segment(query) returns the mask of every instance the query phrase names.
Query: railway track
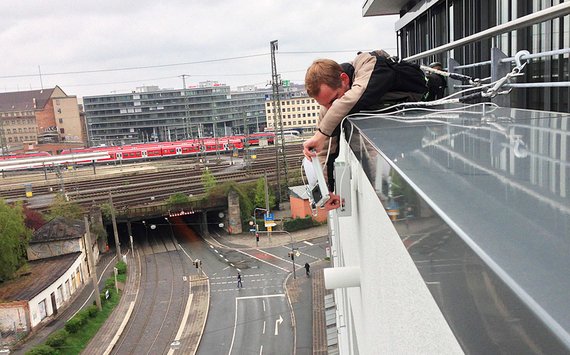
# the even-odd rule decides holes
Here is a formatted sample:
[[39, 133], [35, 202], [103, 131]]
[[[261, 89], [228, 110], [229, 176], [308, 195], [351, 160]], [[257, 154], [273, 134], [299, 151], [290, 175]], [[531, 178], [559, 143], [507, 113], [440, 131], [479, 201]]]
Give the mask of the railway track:
[[137, 301], [138, 304], [126, 329], [113, 350], [112, 354], [164, 354], [168, 352], [171, 342], [181, 322], [186, 300], [190, 291], [188, 283], [179, 281], [185, 274], [184, 270], [188, 268], [187, 263], [176, 246], [177, 242], [172, 235], [157, 230], [152, 233], [145, 233], [147, 238], [141, 242], [137, 240], [137, 248], [142, 251], [144, 259], [142, 272], [143, 278], [140, 296]]
[[[162, 160], [151, 168], [148, 163], [142, 163], [143, 168], [130, 171], [111, 174], [99, 174], [96, 179], [93, 175], [73, 178], [54, 179], [38, 186], [34, 186], [34, 196], [51, 195], [59, 191], [64, 187], [68, 199], [86, 207], [95, 204], [107, 203], [109, 192], [113, 193], [113, 198], [116, 208], [124, 208], [130, 206], [143, 205], [156, 201], [164, 200], [175, 193], [183, 193], [189, 195], [196, 195], [204, 192], [201, 180], [202, 173], [206, 167], [210, 170], [218, 182], [233, 181], [239, 183], [253, 181], [267, 174], [270, 183], [275, 183], [275, 147], [270, 147], [255, 149], [256, 159], [250, 159], [250, 166], [229, 165], [227, 157], [224, 164], [212, 164], [198, 163], [195, 157], [180, 159]], [[289, 172], [289, 178], [300, 169], [300, 161], [302, 157], [302, 148], [300, 144], [286, 146], [287, 163]], [[0, 189], [0, 197], [9, 200], [20, 199], [26, 194], [21, 182], [18, 187], [12, 189], [4, 187]], [[38, 206], [41, 211], [50, 206]]]

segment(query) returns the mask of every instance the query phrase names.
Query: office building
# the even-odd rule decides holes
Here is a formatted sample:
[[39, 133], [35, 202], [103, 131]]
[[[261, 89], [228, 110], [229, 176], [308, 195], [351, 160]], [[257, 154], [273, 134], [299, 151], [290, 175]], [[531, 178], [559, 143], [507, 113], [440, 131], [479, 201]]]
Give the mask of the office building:
[[253, 132], [265, 126], [265, 112], [264, 108], [266, 91], [260, 90], [245, 90], [232, 92], [229, 86], [211, 82], [206, 82], [184, 89], [160, 89], [156, 87], [142, 87], [130, 93], [114, 94], [84, 97], [84, 106], [88, 128], [90, 145], [119, 145], [142, 142], [159, 141], [173, 141], [191, 138], [220, 136], [244, 133], [244, 127]]

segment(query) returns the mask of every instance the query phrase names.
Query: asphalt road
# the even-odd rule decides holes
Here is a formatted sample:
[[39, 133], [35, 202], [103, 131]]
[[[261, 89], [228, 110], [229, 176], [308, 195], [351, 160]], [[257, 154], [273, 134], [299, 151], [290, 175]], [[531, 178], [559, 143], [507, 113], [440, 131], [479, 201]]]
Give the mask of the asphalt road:
[[[207, 248], [211, 256], [202, 256], [205, 260], [205, 270], [210, 278], [211, 292], [210, 310], [206, 328], [197, 354], [292, 354], [296, 343], [296, 334], [300, 331], [303, 335], [303, 344], [310, 347], [312, 319], [304, 314], [298, 317], [303, 323], [294, 322], [289, 298], [284, 288], [285, 280], [293, 271], [293, 264], [287, 253], [291, 251], [291, 245], [262, 248], [242, 248], [236, 245], [219, 245], [215, 238], [208, 238]], [[310, 243], [295, 243], [296, 261], [296, 276], [305, 278], [304, 262], [310, 263], [323, 258], [325, 253], [323, 246]], [[237, 278], [238, 271], [241, 275], [243, 287], [238, 289]], [[310, 302], [306, 311], [310, 314]], [[309, 282], [305, 288], [310, 288]]]
[[177, 242], [173, 239], [169, 228], [159, 228], [144, 230], [144, 237], [135, 238], [135, 246], [142, 254], [142, 277], [140, 290], [137, 298], [137, 306], [126, 328], [114, 349], [112, 354], [162, 354], [168, 352], [171, 343], [179, 327], [189, 293], [188, 272], [190, 268], [187, 260], [182, 251], [177, 248]]

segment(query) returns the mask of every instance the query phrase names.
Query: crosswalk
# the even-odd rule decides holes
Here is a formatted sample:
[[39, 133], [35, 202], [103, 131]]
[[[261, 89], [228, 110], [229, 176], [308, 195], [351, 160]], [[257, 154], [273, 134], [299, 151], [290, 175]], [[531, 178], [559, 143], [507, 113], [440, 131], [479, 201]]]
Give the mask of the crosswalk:
[[[243, 288], [250, 290], [255, 289], [264, 289], [270, 287], [280, 287], [283, 280], [283, 275], [286, 273], [272, 273], [268, 274], [260, 273], [254, 274], [242, 274], [242, 278]], [[210, 281], [211, 292], [221, 292], [236, 291], [237, 287], [237, 278], [235, 275], [212, 277], [211, 276]]]

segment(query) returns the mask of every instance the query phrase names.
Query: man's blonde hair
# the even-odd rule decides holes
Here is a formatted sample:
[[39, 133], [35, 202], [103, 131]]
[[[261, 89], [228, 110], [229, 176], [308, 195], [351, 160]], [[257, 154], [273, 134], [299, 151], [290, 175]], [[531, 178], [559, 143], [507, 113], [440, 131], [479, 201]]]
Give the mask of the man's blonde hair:
[[328, 59], [316, 59], [307, 70], [305, 78], [305, 88], [309, 96], [314, 98], [319, 94], [321, 85], [324, 84], [334, 89], [338, 89], [342, 86], [342, 82], [340, 76], [343, 71], [340, 65], [335, 61]]

